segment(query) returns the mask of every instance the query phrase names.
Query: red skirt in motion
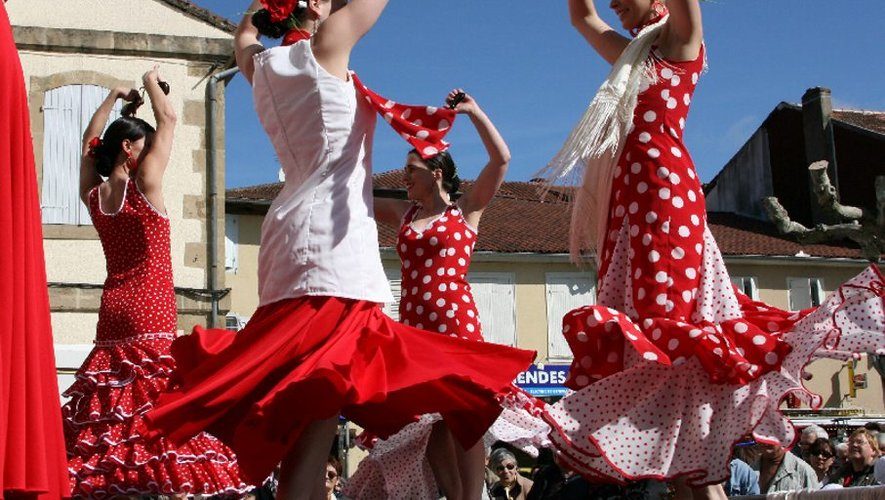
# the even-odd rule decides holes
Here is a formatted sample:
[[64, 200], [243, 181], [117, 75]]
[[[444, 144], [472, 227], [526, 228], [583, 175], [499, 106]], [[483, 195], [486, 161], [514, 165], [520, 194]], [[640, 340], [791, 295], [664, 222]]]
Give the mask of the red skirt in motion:
[[506, 390], [518, 374], [530, 365], [536, 353], [499, 345], [473, 342], [417, 330], [391, 320], [374, 303], [330, 297], [303, 297], [285, 300], [259, 308], [241, 333], [197, 328], [192, 335], [178, 338], [171, 348], [178, 367], [173, 377], [173, 384], [147, 418], [153, 436], [165, 436], [174, 441], [183, 441], [204, 430], [221, 439], [236, 452], [242, 472], [252, 481], [262, 481], [289, 450], [310, 423], [340, 414], [380, 437], [389, 436], [426, 413], [440, 413], [457, 439], [467, 448], [480, 439], [502, 410], [494, 396]]
[[4, 5], [0, 2], [0, 278], [0, 409], [0, 498], [38, 498], [55, 499], [70, 496], [54, 357], [42, 240], [41, 219], [29, 122], [29, 113], [22, 69]]

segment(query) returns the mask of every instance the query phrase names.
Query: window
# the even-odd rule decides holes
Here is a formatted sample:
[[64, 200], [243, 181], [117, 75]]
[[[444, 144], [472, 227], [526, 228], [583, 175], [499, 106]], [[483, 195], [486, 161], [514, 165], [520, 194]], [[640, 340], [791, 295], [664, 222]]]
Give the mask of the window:
[[595, 303], [595, 290], [594, 277], [588, 273], [546, 273], [546, 297], [548, 332], [548, 359], [568, 359], [572, 357], [571, 351], [562, 333], [562, 319], [570, 310]]
[[[86, 206], [79, 199], [79, 175], [82, 137], [91, 118], [110, 90], [96, 85], [67, 85], [47, 91], [44, 95], [43, 111], [44, 129], [42, 185], [41, 198], [42, 220], [43, 224], [88, 225], [92, 223]], [[111, 113], [108, 124], [119, 117], [122, 104], [118, 100]]]
[[741, 277], [731, 276], [731, 281], [735, 287], [745, 295], [753, 300], [758, 300], [758, 292], [756, 284], [756, 277]]
[[238, 270], [238, 253], [239, 231], [240, 220], [238, 215], [226, 215], [225, 220], [225, 267], [226, 271], [236, 274]]
[[517, 345], [516, 327], [515, 286], [515, 279], [512, 273], [489, 272], [469, 273], [468, 278], [472, 291], [479, 315], [484, 339], [489, 342], [513, 346]]
[[823, 301], [823, 286], [822, 281], [818, 278], [788, 278], [789, 309], [795, 311], [819, 306]]
[[387, 269], [385, 272], [394, 298], [394, 302], [387, 303], [382, 307], [383, 312], [396, 321], [399, 321], [399, 304], [401, 296], [401, 275], [399, 269]]
[[231, 331], [240, 331], [245, 327], [247, 323], [250, 318], [241, 316], [233, 312], [229, 312], [225, 318], [225, 329]]

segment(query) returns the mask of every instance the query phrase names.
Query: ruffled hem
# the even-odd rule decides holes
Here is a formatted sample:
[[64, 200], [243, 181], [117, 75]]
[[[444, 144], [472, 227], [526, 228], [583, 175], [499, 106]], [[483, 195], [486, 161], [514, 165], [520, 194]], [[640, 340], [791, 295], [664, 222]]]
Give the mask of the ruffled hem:
[[166, 387], [175, 360], [168, 354], [172, 339], [167, 337], [147, 338], [136, 337], [129, 342], [117, 341], [96, 346], [76, 375], [76, 381], [64, 394], [72, 399], [62, 408], [72, 490], [77, 497], [100, 498], [117, 495], [200, 494], [238, 494], [251, 488], [241, 478], [234, 454], [215, 438], [204, 433], [176, 448], [163, 439], [148, 443], [143, 438], [143, 417]]
[[[699, 359], [692, 358], [678, 366], [668, 366], [647, 360], [634, 350], [627, 351], [626, 368], [568, 395], [545, 412], [545, 418], [552, 426], [551, 440], [563, 460], [587, 478], [596, 481], [621, 483], [641, 479], [669, 480], [684, 476], [692, 486], [720, 483], [728, 477], [728, 461], [733, 445], [750, 433], [759, 442], [791, 446], [796, 438], [795, 428], [779, 409], [780, 402], [791, 393], [816, 409], [823, 401], [804, 386], [802, 375], [805, 366], [815, 358], [864, 352], [879, 353], [885, 351], [884, 279], [875, 265], [871, 267], [842, 286], [819, 308], [803, 316], [781, 339], [792, 348], [777, 371], [770, 371], [746, 384], [713, 383]], [[744, 300], [741, 308], [750, 316], [758, 311], [759, 304]], [[764, 306], [769, 313], [777, 310]]]
[[[496, 345], [471, 342], [424, 332], [394, 322], [373, 303], [328, 297], [304, 297], [282, 301], [260, 308], [241, 333], [196, 329], [192, 335], [178, 339], [172, 349], [179, 367], [174, 378], [180, 385], [163, 396], [148, 418], [154, 436], [165, 435], [174, 440], [184, 439], [204, 429], [230, 445], [240, 458], [244, 474], [255, 482], [264, 479], [311, 422], [340, 414], [379, 436], [391, 435], [424, 413], [443, 413], [455, 437], [468, 447], [477, 441], [500, 412], [495, 399], [531, 361], [535, 353]], [[495, 365], [496, 371], [479, 368]]]

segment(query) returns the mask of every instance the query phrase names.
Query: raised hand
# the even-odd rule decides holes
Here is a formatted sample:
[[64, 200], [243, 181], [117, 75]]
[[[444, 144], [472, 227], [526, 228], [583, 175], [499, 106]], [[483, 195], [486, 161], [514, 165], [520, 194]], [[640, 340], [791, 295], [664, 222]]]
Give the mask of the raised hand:
[[446, 98], [446, 106], [460, 114], [474, 115], [481, 110], [473, 97], [468, 94], [462, 89], [456, 88], [449, 93]]

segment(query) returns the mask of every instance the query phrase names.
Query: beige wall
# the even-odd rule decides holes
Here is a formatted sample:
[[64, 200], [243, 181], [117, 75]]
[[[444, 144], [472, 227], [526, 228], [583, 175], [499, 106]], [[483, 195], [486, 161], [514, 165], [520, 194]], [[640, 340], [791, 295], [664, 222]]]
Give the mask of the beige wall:
[[177, 10], [157, 0], [12, 0], [5, 4], [13, 24], [57, 28], [65, 28], [185, 36], [195, 36], [215, 38], [229, 38], [230, 35], [215, 27], [188, 17]]
[[[206, 121], [206, 77], [218, 68], [218, 61], [230, 57], [233, 36], [154, 0], [48, 2], [44, 0], [14, 0], [7, 5], [18, 43], [28, 92], [38, 185], [42, 189], [43, 159], [43, 100], [45, 91], [71, 84], [92, 84], [107, 88], [123, 85], [140, 88], [142, 73], [159, 63], [161, 77], [171, 84], [172, 91], [169, 97], [179, 118], [170, 162], [164, 178], [164, 200], [171, 220], [172, 258], [175, 283], [178, 287], [205, 289], [207, 284]], [[48, 282], [55, 283], [100, 285], [106, 277], [103, 253], [93, 226], [44, 225], [44, 242]], [[62, 344], [86, 344], [93, 339], [101, 290], [93, 288], [51, 288], [50, 297], [56, 342]], [[180, 328], [187, 329], [195, 323], [205, 323], [209, 300], [179, 295]], [[224, 94], [218, 99], [218, 166], [219, 214], [223, 230], [224, 154]], [[139, 112], [139, 116], [154, 124], [148, 103]], [[119, 35], [126, 31], [149, 34], [143, 36]], [[66, 32], [64, 28], [76, 28], [84, 31]], [[223, 232], [219, 238], [223, 254]]]

